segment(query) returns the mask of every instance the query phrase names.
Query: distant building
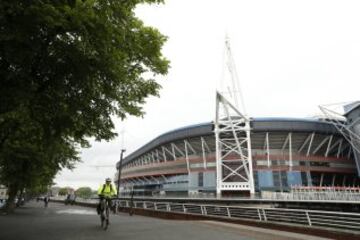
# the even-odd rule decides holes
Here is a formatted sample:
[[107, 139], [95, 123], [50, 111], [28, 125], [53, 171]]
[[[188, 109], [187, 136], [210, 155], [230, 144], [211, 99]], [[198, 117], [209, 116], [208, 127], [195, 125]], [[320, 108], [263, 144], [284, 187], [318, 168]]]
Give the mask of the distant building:
[[0, 199], [7, 199], [8, 195], [7, 197], [7, 189], [4, 185], [0, 185]]
[[51, 191], [51, 196], [54, 197], [58, 197], [60, 189], [60, 187], [53, 187], [49, 190]]

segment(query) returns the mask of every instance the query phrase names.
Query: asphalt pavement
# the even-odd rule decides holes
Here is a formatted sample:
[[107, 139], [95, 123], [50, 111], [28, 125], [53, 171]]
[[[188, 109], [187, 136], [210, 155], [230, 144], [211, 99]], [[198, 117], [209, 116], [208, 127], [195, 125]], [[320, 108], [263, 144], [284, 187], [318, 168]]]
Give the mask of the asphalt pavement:
[[0, 216], [0, 240], [105, 240], [109, 239], [124, 240], [235, 240], [269, 239], [280, 240], [290, 240], [294, 239], [319, 240], [325, 238], [314, 237], [306, 235], [279, 231], [211, 221], [189, 221], [167, 220], [133, 215], [131, 218], [128, 214], [122, 213], [110, 216], [110, 226], [105, 232], [100, 226], [100, 221], [99, 217], [96, 213], [95, 209], [77, 206], [66, 206], [62, 204], [50, 202], [46, 209], [43, 203], [34, 201], [26, 204], [25, 206], [18, 209], [13, 214]]

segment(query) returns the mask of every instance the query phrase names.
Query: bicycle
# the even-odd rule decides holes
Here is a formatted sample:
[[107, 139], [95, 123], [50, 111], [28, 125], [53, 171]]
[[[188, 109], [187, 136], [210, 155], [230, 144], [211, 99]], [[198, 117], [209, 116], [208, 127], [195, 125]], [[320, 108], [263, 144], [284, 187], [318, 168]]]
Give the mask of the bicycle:
[[101, 210], [100, 214], [101, 226], [105, 231], [108, 227], [109, 223], [110, 210], [110, 206], [111, 198], [101, 198], [100, 203]]
[[132, 190], [131, 195], [130, 202], [129, 211], [129, 215], [132, 216], [134, 212], [133, 211], [134, 204], [133, 200], [134, 196], [134, 190]]

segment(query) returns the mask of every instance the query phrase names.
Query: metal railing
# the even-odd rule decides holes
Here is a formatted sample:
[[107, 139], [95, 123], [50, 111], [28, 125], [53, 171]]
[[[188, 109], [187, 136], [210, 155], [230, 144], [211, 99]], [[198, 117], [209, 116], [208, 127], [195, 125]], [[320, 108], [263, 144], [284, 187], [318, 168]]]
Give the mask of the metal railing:
[[285, 200], [322, 200], [327, 201], [331, 200], [338, 201], [350, 201], [348, 202], [360, 201], [360, 187], [295, 187], [291, 189], [291, 192], [278, 192], [262, 191], [260, 196], [264, 199]]
[[231, 206], [207, 205], [174, 203], [166, 202], [140, 201], [136, 200], [132, 202], [129, 200], [118, 200], [118, 206], [126, 208], [132, 207], [142, 209], [146, 209], [158, 211], [208, 216], [225, 218], [251, 220], [256, 221], [274, 223], [287, 223], [305, 226], [312, 226], [323, 227], [340, 230], [350, 230], [360, 234], [360, 213], [333, 212], [329, 211], [305, 210], [290, 209], [268, 208], [245, 207]]

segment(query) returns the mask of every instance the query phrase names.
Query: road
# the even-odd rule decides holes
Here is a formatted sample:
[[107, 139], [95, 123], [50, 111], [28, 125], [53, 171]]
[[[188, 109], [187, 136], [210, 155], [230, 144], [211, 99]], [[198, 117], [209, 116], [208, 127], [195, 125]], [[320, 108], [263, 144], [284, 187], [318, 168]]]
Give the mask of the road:
[[211, 221], [189, 221], [167, 220], [133, 215], [131, 218], [128, 214], [122, 213], [115, 215], [111, 215], [111, 224], [106, 232], [100, 228], [100, 221], [94, 209], [77, 206], [66, 206], [62, 204], [54, 203], [50, 202], [48, 208], [44, 208], [42, 202], [31, 202], [19, 209], [13, 214], [0, 216], [0, 240], [7, 240], [95, 240], [119, 239], [124, 240], [221, 240], [247, 240], [260, 239], [289, 240], [296, 239], [319, 240], [325, 238], [313, 237], [306, 235], [291, 233], [245, 226], [234, 224], [222, 223]]

